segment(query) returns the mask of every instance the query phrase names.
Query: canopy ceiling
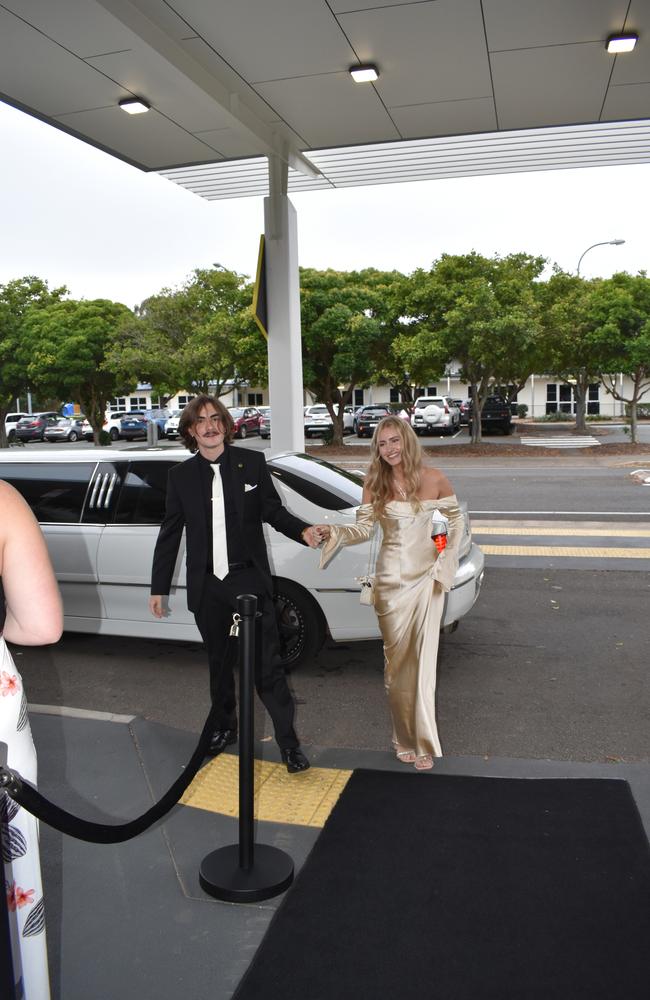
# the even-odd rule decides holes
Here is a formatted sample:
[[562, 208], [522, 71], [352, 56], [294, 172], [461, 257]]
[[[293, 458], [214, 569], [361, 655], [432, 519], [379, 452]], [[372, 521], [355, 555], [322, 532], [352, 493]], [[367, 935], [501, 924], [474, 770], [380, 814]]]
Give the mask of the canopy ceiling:
[[[391, 182], [428, 177], [650, 161], [650, 0], [208, 0], [0, 0], [0, 95], [3, 100], [145, 170], [156, 170], [208, 198], [267, 193], [266, 157], [273, 153], [290, 164], [290, 189]], [[640, 40], [632, 53], [612, 57], [604, 47], [608, 34], [635, 30]], [[360, 85], [351, 80], [347, 68], [360, 62], [375, 62], [381, 75], [375, 83]], [[152, 107], [146, 115], [128, 116], [117, 106], [120, 98], [143, 97]]]

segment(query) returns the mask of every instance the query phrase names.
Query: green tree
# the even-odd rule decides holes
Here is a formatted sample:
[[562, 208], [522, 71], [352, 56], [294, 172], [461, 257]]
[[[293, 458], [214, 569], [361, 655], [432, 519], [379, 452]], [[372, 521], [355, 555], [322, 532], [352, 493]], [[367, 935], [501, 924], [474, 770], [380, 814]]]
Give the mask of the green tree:
[[[473, 252], [465, 255], [443, 255], [427, 273], [420, 269], [413, 273], [406, 287], [402, 312], [411, 319], [410, 326], [395, 340], [394, 351], [407, 370], [422, 383], [441, 377], [452, 361], [459, 363], [461, 376], [471, 386], [473, 413], [479, 413], [493, 385], [523, 382], [534, 369], [527, 370], [533, 362], [540, 333], [540, 310], [534, 284], [545, 266], [544, 258], [521, 253], [501, 258], [489, 258]], [[475, 419], [472, 423], [472, 442], [481, 441], [481, 422]]]
[[239, 385], [252, 381], [263, 384], [267, 377], [266, 342], [255, 326], [251, 310], [252, 288], [244, 276], [223, 268], [195, 270], [190, 280], [178, 290], [165, 289], [144, 301], [131, 321], [121, 328], [108, 352], [105, 367], [116, 373], [123, 384], [132, 386], [144, 378], [162, 395], [171, 395], [183, 389], [222, 395], [234, 384]]
[[68, 292], [65, 287], [49, 290], [47, 282], [35, 276], [28, 276], [15, 279], [0, 287], [0, 447], [6, 447], [5, 420], [6, 415], [13, 407], [15, 398], [26, 394], [30, 386], [23, 343], [25, 318], [28, 311], [44, 308], [60, 300]]
[[118, 330], [132, 315], [127, 306], [102, 299], [92, 300], [67, 300], [28, 310], [24, 324], [22, 349], [27, 359], [27, 370], [31, 382], [42, 391], [79, 402], [93, 429], [95, 443], [99, 443], [99, 437], [109, 400], [115, 395], [118, 385], [115, 375], [103, 366], [107, 348]]
[[377, 379], [384, 366], [395, 333], [390, 306], [392, 286], [403, 277], [397, 272], [384, 272], [373, 269], [348, 272], [330, 270], [301, 269], [301, 311], [304, 385], [318, 401], [326, 404], [333, 423], [333, 444], [342, 445], [344, 406], [350, 403], [355, 386], [369, 384]]
[[[644, 271], [634, 276], [622, 271], [598, 283], [593, 289], [588, 308], [589, 328], [588, 340], [593, 353], [593, 366], [597, 367], [603, 385], [613, 398], [627, 403], [629, 407], [631, 442], [637, 443], [637, 406], [640, 399], [650, 388], [650, 280]], [[631, 394], [625, 395], [616, 375], [620, 372], [629, 377], [632, 385]]]
[[572, 387], [576, 405], [576, 431], [586, 433], [586, 408], [589, 386], [599, 381], [599, 369], [592, 342], [593, 321], [590, 315], [591, 298], [599, 281], [587, 281], [575, 275], [564, 272], [556, 268], [550, 279], [539, 288], [539, 295], [542, 312], [543, 342], [542, 369]]

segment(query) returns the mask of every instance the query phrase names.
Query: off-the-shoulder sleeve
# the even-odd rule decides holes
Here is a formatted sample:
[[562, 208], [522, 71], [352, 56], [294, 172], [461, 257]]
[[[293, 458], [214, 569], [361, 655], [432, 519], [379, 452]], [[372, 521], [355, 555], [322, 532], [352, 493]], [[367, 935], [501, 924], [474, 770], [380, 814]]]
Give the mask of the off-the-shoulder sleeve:
[[432, 577], [439, 582], [445, 591], [449, 591], [453, 586], [459, 562], [459, 549], [464, 527], [464, 520], [456, 495], [447, 496], [436, 501], [438, 509], [449, 521], [447, 544], [436, 560], [432, 572]]
[[376, 520], [372, 504], [362, 504], [357, 508], [355, 525], [332, 525], [329, 538], [321, 550], [320, 569], [324, 569], [335, 555], [343, 546], [359, 544], [368, 540], [374, 532]]

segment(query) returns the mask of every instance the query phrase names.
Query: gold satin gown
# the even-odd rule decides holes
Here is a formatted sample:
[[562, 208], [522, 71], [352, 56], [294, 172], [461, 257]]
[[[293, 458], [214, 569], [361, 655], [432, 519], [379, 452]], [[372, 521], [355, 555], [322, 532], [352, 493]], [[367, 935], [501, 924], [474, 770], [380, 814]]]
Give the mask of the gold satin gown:
[[[419, 511], [408, 501], [390, 501], [378, 521], [383, 535], [375, 572], [375, 610], [384, 645], [384, 676], [393, 726], [393, 743], [401, 750], [412, 750], [418, 755], [442, 756], [435, 715], [436, 672], [440, 624], [444, 603], [444, 595], [453, 585], [458, 563], [458, 551], [464, 524], [456, 495], [432, 500], [421, 500]], [[342, 546], [361, 543], [369, 539], [377, 526], [372, 504], [362, 504], [357, 510], [356, 525], [331, 525], [331, 534], [322, 551], [320, 564], [323, 569]], [[439, 555], [431, 536], [431, 516], [436, 508], [449, 519], [447, 547]]]

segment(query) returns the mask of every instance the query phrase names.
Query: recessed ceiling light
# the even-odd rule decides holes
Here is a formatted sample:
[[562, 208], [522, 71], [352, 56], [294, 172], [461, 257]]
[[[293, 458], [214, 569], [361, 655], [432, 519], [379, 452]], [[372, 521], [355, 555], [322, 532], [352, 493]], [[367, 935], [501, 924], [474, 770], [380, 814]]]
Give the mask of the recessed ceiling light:
[[150, 106], [147, 102], [140, 98], [127, 98], [119, 101], [119, 107], [126, 112], [133, 115], [145, 113], [150, 110]]
[[639, 37], [636, 33], [626, 33], [628, 34], [612, 35], [607, 40], [607, 52], [614, 54], [629, 52], [633, 50]]
[[378, 79], [379, 75], [376, 65], [370, 64], [364, 64], [350, 67], [349, 71], [354, 81], [358, 83], [374, 81]]

